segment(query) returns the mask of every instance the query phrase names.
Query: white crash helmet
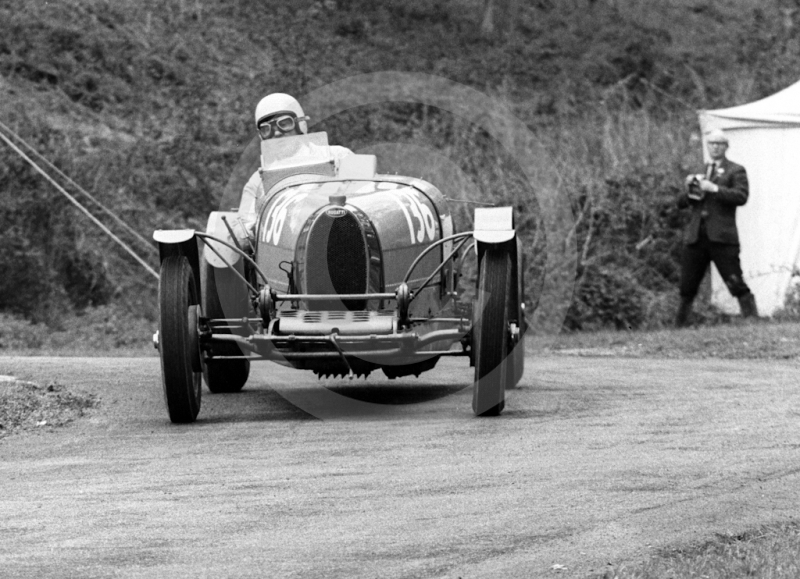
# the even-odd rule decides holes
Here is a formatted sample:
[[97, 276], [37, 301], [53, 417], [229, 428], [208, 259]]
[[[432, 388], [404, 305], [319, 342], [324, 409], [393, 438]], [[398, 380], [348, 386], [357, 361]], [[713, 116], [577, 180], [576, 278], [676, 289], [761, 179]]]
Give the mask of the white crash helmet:
[[[292, 113], [299, 119], [305, 117], [304, 111], [297, 100], [293, 97], [284, 93], [273, 93], [261, 99], [255, 110], [255, 123], [258, 128], [259, 123], [267, 117], [282, 113]], [[299, 128], [302, 133], [307, 133], [307, 124], [306, 120], [300, 120], [298, 123]]]

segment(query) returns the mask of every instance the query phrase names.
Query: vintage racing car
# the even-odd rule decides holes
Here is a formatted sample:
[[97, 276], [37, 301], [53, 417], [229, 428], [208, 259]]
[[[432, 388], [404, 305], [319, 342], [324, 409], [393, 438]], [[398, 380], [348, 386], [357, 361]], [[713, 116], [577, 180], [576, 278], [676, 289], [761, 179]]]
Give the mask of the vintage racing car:
[[[523, 374], [525, 322], [522, 261], [511, 207], [475, 208], [474, 231], [457, 231], [446, 197], [433, 185], [420, 179], [376, 173], [376, 158], [371, 155], [352, 155], [333, 162], [324, 132], [263, 141], [261, 175], [265, 193], [257, 199], [244, 195], [237, 209], [211, 212], [205, 232], [190, 230], [158, 230], [153, 234], [160, 250], [159, 329], [153, 338], [161, 358], [163, 388], [169, 419], [180, 424], [194, 421], [200, 409], [202, 379], [212, 393], [240, 391], [247, 380], [252, 360], [270, 360], [327, 377], [365, 375], [380, 368], [389, 378], [419, 374], [433, 368], [442, 356], [465, 356], [474, 368], [473, 411], [480, 416], [500, 414], [505, 404], [505, 390], [515, 386]], [[477, 285], [474, 299], [465, 302], [459, 289], [460, 266], [471, 251], [477, 254]]]

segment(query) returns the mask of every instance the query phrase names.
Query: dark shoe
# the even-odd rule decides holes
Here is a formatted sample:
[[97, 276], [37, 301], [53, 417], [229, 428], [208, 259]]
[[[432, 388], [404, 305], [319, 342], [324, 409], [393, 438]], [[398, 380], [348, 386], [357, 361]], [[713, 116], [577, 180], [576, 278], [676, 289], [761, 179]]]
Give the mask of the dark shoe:
[[738, 297], [739, 305], [740, 303], [741, 313], [743, 318], [757, 318], [759, 317], [756, 304], [755, 299], [752, 293], [749, 293], [742, 296]]
[[681, 302], [676, 315], [675, 322], [676, 327], [680, 328], [688, 326], [689, 317], [692, 311], [692, 304], [693, 300], [689, 299], [681, 298]]

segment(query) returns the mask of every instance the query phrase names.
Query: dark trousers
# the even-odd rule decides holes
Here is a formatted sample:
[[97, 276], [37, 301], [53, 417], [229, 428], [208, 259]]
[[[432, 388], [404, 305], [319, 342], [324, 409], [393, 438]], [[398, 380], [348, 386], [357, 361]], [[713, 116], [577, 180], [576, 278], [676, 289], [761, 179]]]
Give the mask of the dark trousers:
[[728, 289], [733, 296], [738, 298], [751, 293], [743, 279], [739, 258], [739, 245], [714, 242], [710, 241], [702, 231], [697, 243], [684, 246], [681, 264], [680, 296], [685, 300], [693, 300], [696, 295], [709, 264], [714, 263]]

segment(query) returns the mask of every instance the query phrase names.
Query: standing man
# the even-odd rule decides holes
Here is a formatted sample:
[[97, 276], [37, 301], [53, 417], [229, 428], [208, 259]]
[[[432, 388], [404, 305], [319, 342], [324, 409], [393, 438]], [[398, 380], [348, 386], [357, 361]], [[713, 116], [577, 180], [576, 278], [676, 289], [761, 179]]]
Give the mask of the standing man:
[[722, 131], [716, 129], [705, 136], [710, 160], [703, 174], [694, 174], [686, 176], [686, 190], [679, 197], [679, 207], [691, 207], [691, 217], [684, 234], [684, 248], [681, 262], [680, 303], [676, 318], [676, 326], [682, 327], [687, 325], [693, 301], [710, 262], [714, 263], [731, 294], [738, 299], [743, 317], [758, 317], [757, 309], [754, 297], [743, 279], [739, 258], [739, 241], [735, 218], [736, 208], [746, 203], [749, 193], [748, 179], [745, 168], [727, 159], [728, 139]]

